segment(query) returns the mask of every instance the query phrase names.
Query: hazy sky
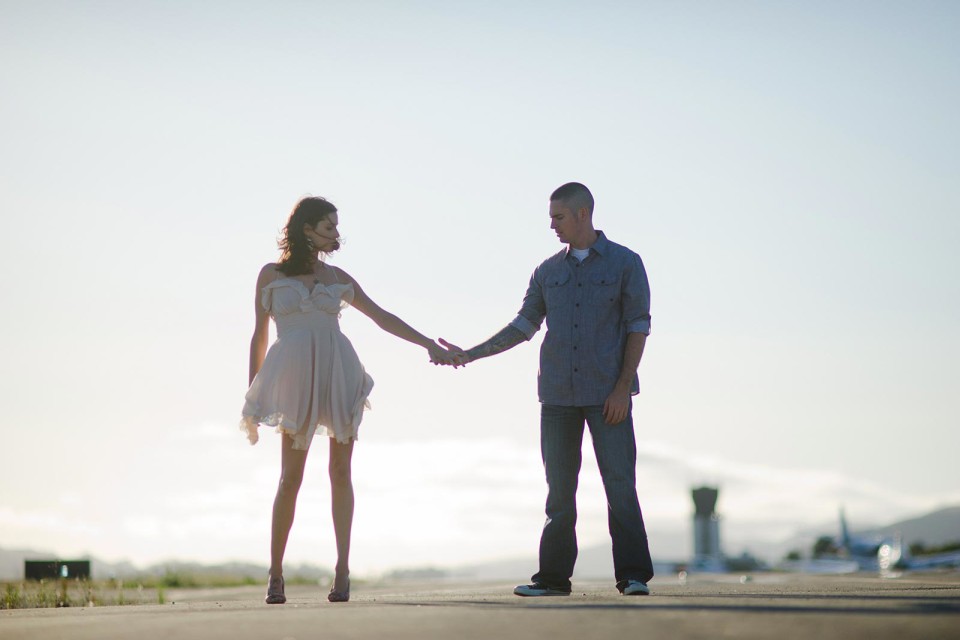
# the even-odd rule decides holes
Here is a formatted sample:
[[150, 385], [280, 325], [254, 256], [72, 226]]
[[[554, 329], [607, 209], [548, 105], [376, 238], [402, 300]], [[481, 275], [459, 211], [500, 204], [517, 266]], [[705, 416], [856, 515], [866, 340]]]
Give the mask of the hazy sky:
[[[595, 225], [642, 255], [651, 281], [653, 330], [640, 371], [641, 393], [636, 399], [639, 489], [655, 559], [681, 558], [690, 552], [691, 485], [718, 483], [726, 551], [785, 537], [797, 527], [833, 522], [842, 504], [854, 523], [881, 524], [960, 500], [957, 448], [960, 274], [960, 5], [954, 2], [262, 2], [0, 2], [0, 258], [4, 271], [0, 341], [5, 444], [0, 449], [0, 547], [27, 547], [146, 563], [166, 558], [267, 561], [270, 507], [279, 469], [279, 438], [267, 432], [252, 449], [236, 428], [246, 386], [255, 279], [261, 264], [277, 259], [276, 237], [294, 203], [308, 193], [336, 202], [346, 243], [333, 261], [356, 277], [373, 299], [426, 333], [472, 347], [514, 317], [533, 267], [560, 248], [548, 227], [548, 195], [563, 182], [581, 180], [596, 194]], [[376, 384], [355, 454], [357, 501], [353, 566], [359, 572], [536, 554], [545, 488], [538, 452], [537, 355], [542, 335], [510, 352], [457, 371], [432, 367], [422, 350], [385, 334], [350, 308], [341, 321]], [[323, 441], [312, 453], [287, 558], [332, 566], [334, 551]], [[595, 466], [587, 462], [581, 486], [579, 534], [584, 545], [607, 539], [604, 501]]]

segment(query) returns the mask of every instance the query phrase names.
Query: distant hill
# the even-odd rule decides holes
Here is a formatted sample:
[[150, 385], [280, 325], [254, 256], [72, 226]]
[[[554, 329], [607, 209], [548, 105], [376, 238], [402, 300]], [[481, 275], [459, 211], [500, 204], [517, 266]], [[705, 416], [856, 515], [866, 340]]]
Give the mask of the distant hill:
[[72, 560], [91, 560], [91, 572], [94, 578], [122, 577], [121, 578], [131, 577], [145, 573], [144, 570], [138, 568], [129, 562], [109, 563], [83, 554], [76, 556], [60, 556], [53, 552], [30, 549], [6, 549], [0, 548], [0, 580], [13, 580], [22, 579], [24, 575], [24, 560], [47, 560], [51, 559]]
[[[899, 533], [905, 545], [921, 542], [927, 546], [938, 546], [952, 542], [960, 541], [960, 506], [950, 506], [922, 515], [878, 527], [848, 520], [851, 532], [855, 535], [867, 535], [878, 534], [884, 537], [893, 537]], [[814, 543], [821, 536], [837, 537], [839, 533], [839, 514], [836, 522], [814, 526], [806, 526], [800, 529], [791, 537], [776, 543], [762, 542], [750, 546], [751, 550], [758, 551], [765, 557], [772, 561], [782, 559], [786, 552], [796, 549], [805, 555], [809, 554]]]
[[928, 547], [937, 546], [960, 541], [960, 505], [941, 509], [925, 515], [897, 522], [873, 531], [888, 536], [901, 535], [904, 543], [908, 545], [920, 542]]
[[0, 548], [0, 580], [8, 580], [21, 579], [24, 574], [24, 560], [29, 559], [42, 559], [52, 557], [48, 554], [29, 549], [4, 549]]

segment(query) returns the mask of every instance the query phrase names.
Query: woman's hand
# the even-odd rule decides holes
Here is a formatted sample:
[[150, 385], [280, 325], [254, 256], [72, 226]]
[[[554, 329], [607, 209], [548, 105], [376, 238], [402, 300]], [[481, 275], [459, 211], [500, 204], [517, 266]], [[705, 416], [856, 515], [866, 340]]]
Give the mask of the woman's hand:
[[436, 365], [449, 365], [455, 368], [465, 365], [463, 358], [459, 354], [443, 348], [436, 343], [432, 343], [428, 348], [428, 352], [430, 356], [430, 361]]
[[458, 366], [464, 366], [471, 361], [471, 358], [465, 350], [458, 346], [449, 342], [441, 337], [439, 339], [439, 343], [444, 346], [455, 359]]

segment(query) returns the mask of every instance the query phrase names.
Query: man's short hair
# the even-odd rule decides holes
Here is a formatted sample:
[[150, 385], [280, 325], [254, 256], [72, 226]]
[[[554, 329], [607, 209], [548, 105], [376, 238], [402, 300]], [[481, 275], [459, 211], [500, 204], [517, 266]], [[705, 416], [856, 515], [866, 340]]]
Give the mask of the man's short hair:
[[591, 216], [594, 208], [594, 199], [588, 188], [583, 184], [576, 182], [569, 182], [559, 187], [550, 195], [550, 202], [558, 201], [563, 203], [575, 212], [581, 208], [585, 207]]

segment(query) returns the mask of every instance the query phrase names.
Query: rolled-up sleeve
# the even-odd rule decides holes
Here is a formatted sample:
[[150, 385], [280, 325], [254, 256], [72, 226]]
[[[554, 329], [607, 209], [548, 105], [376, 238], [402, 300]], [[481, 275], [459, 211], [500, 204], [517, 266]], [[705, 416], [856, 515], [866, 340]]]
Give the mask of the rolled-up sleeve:
[[531, 339], [540, 328], [546, 314], [546, 310], [542, 288], [539, 282], [538, 273], [536, 269], [530, 279], [529, 285], [523, 300], [522, 306], [517, 315], [509, 324], [525, 334], [527, 340]]
[[647, 275], [641, 259], [638, 255], [634, 254], [626, 269], [622, 294], [623, 306], [623, 318], [627, 333], [641, 333], [649, 335], [651, 330], [650, 299], [650, 291]]

